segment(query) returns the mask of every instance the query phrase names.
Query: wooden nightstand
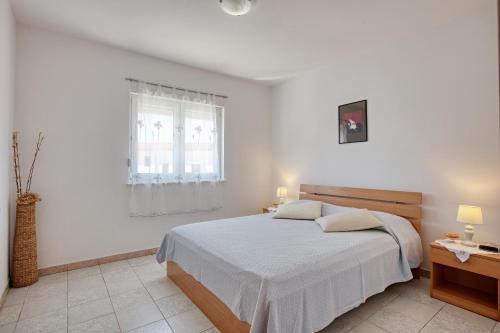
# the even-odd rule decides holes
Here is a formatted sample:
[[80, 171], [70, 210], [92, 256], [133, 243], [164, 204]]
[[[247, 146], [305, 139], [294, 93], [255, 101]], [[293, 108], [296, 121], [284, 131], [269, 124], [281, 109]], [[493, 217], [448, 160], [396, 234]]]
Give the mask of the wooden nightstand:
[[431, 261], [432, 265], [431, 278], [431, 296], [441, 300], [491, 318], [500, 321], [500, 255], [477, 254], [471, 256], [466, 262], [462, 263], [456, 258], [455, 254], [449, 251], [444, 247], [436, 243], [431, 243]]
[[264, 215], [264, 213], [268, 213], [272, 211], [268, 208], [272, 207], [277, 208], [278, 206], [278, 204], [272, 204], [270, 207], [262, 208], [261, 207], [261, 211]]

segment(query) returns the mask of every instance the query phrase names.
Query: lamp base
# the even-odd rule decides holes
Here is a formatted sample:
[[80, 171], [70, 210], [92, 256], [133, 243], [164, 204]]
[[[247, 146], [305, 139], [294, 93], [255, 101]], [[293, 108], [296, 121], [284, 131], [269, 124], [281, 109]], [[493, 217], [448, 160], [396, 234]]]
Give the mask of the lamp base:
[[472, 241], [474, 234], [474, 227], [470, 224], [469, 224], [465, 226], [464, 235], [464, 240], [462, 243], [463, 245], [471, 247], [475, 247], [476, 245], [477, 244]]

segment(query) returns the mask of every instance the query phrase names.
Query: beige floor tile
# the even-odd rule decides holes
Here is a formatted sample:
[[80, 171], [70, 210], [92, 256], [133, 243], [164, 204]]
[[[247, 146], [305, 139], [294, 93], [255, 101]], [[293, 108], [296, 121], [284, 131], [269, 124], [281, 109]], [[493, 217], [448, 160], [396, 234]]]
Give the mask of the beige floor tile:
[[53, 312], [59, 309], [67, 307], [67, 295], [63, 294], [53, 296], [41, 297], [26, 303], [24, 305], [21, 313], [20, 320], [28, 319], [29, 318], [38, 316], [49, 312]]
[[35, 300], [41, 297], [54, 296], [67, 293], [68, 281], [58, 281], [47, 284], [41, 284], [37, 283], [29, 287], [27, 296], [25, 301], [28, 302]]
[[12, 305], [21, 304], [23, 303], [27, 295], [29, 287], [25, 287], [23, 288], [10, 288], [8, 292], [4, 303], [3, 306], [8, 306]]
[[439, 305], [444, 306], [445, 303], [441, 301], [430, 296], [430, 286], [429, 279], [421, 278], [423, 279], [415, 280], [406, 283], [405, 288], [400, 289], [400, 295], [405, 297], [410, 298], [420, 303], [427, 304], [432, 305], [430, 306]]
[[402, 296], [398, 296], [398, 297], [388, 304], [385, 308], [387, 310], [401, 313], [423, 324], [425, 324], [442, 308], [442, 304], [424, 304]]
[[413, 319], [405, 315], [398, 312], [391, 311], [384, 308], [376, 313], [367, 321], [391, 333], [414, 333], [418, 332], [423, 327], [425, 323], [420, 322]]
[[479, 328], [480, 327], [484, 329], [493, 329], [496, 323], [495, 321], [491, 319], [472, 312], [452, 305], [447, 303], [442, 312], [448, 314], [465, 319], [466, 321]]
[[23, 304], [17, 304], [15, 305], [7, 306], [3, 306], [0, 310], [0, 325], [4, 325], [9, 324], [18, 320]]
[[171, 280], [166, 277], [162, 277], [162, 278], [144, 283], [144, 285], [150, 294], [151, 294], [152, 298], [156, 300], [167, 296], [171, 296], [176, 294], [183, 293]]
[[105, 298], [103, 299], [89, 302], [84, 304], [69, 308], [68, 313], [68, 317], [69, 325], [73, 326], [74, 324], [82, 323], [101, 316], [115, 312], [114, 311], [111, 302], [109, 298]]
[[398, 294], [400, 294], [405, 290], [409, 288], [416, 287], [414, 288], [419, 288], [421, 287], [420, 283], [415, 282], [419, 280], [409, 280], [411, 281], [396, 283], [388, 287], [387, 289]]
[[127, 261], [128, 260], [120, 260], [122, 261], [118, 261], [100, 265], [100, 269], [103, 274], [106, 273], [116, 270], [125, 269], [123, 268], [130, 267]]
[[129, 277], [122, 279], [118, 279], [110, 281], [106, 281], [106, 285], [108, 289], [110, 296], [113, 296], [132, 291], [143, 287], [142, 282], [135, 276], [131, 276], [133, 277]]
[[69, 280], [68, 283], [68, 292], [70, 293], [78, 290], [87, 289], [91, 289], [96, 288], [105, 287], [105, 283], [103, 277], [100, 275], [92, 275], [94, 276], [90, 276], [74, 280]]
[[349, 331], [349, 333], [384, 333], [388, 332], [372, 324], [367, 322], [364, 322], [354, 328], [353, 330]]
[[463, 331], [456, 331], [452, 326], [447, 323], [444, 323], [439, 320], [437, 321], [433, 321], [432, 323], [428, 323], [420, 332], [421, 333], [463, 333]]
[[77, 289], [73, 291], [70, 290], [68, 294], [68, 306], [71, 307], [87, 303], [93, 301], [109, 297], [107, 289], [105, 285], [102, 286], [95, 288], [89, 288], [91, 289], [83, 288]]
[[222, 333], [215, 327], [212, 328], [205, 331], [202, 332], [204, 333]]
[[117, 322], [116, 317], [114, 313], [107, 315], [90, 320], [86, 322], [74, 325], [69, 326], [68, 332], [71, 333], [120, 333], [120, 329]]
[[435, 306], [441, 306], [441, 307], [445, 305], [445, 303], [437, 299], [431, 297], [428, 292], [429, 291], [415, 288], [408, 288], [408, 289], [401, 293], [401, 296], [412, 299], [418, 302], [426, 305]]
[[175, 333], [198, 333], [210, 329], [213, 325], [200, 310], [196, 308], [190, 311], [182, 313], [173, 317], [166, 319], [169, 325]]
[[164, 319], [139, 328], [126, 332], [129, 333], [173, 333], [173, 332]]
[[354, 311], [351, 311], [344, 314], [337, 318], [327, 327], [320, 332], [323, 333], [343, 333], [348, 332], [357, 325], [361, 323], [360, 317], [356, 315]]
[[88, 277], [98, 275], [102, 274], [101, 273], [99, 266], [90, 266], [92, 267], [88, 267], [74, 270], [68, 272], [68, 280], [74, 280]]
[[454, 306], [447, 304], [425, 327], [421, 332], [428, 333], [443, 333], [447, 332], [458, 333], [468, 333], [472, 332], [477, 333], [488, 333], [492, 331], [495, 324], [493, 320]]
[[68, 275], [66, 271], [54, 274], [39, 277], [39, 281], [35, 284], [40, 285], [50, 284], [52, 283], [65, 282], [67, 281], [67, 277]]
[[498, 322], [495, 327], [493, 331], [493, 333], [500, 333], [500, 322]]
[[145, 265], [137, 266], [133, 268], [136, 273], [141, 280], [142, 281], [146, 283], [148, 282], [157, 280], [166, 277], [166, 271], [161, 265], [157, 264], [147, 264]]
[[0, 328], [0, 333], [13, 333], [15, 329], [16, 325], [15, 321], [14, 323], [9, 324], [5, 325], [1, 325]]
[[127, 278], [136, 277], [136, 274], [130, 266], [123, 266], [125, 267], [118, 268], [118, 269], [103, 273], [102, 275], [104, 279], [107, 283], [109, 282], [126, 279]]
[[66, 328], [60, 328], [62, 329], [58, 329], [54, 331], [49, 332], [51, 333], [67, 333], [68, 329]]
[[135, 305], [148, 304], [152, 302], [152, 299], [148, 293], [145, 288], [141, 287], [141, 288], [136, 289], [129, 292], [113, 296], [111, 298], [115, 311], [128, 307]]
[[64, 331], [67, 326], [67, 308], [62, 308], [62, 309], [25, 320], [19, 321], [15, 330], [16, 333], [49, 333], [63, 329]]
[[156, 301], [158, 306], [165, 317], [168, 318], [176, 315], [196, 308], [194, 304], [191, 301], [186, 295], [181, 293], [176, 295], [166, 297]]
[[120, 309], [116, 311], [116, 316], [117, 316], [120, 327], [123, 331], [127, 331], [144, 326], [146, 325], [163, 319], [162, 315], [153, 301], [149, 303], [145, 304], [140, 304]]
[[128, 260], [129, 265], [133, 267], [148, 264], [158, 264], [153, 256], [149, 255], [151, 256], [146, 256], [129, 259]]

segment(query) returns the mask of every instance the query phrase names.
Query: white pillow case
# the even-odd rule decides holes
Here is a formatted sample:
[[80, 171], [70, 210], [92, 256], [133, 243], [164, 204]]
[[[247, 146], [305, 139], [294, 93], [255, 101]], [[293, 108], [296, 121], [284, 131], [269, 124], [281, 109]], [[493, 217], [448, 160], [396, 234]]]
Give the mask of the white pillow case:
[[325, 216], [340, 213], [354, 211], [359, 209], [357, 208], [340, 206], [326, 203], [322, 203], [322, 216]]
[[287, 204], [280, 205], [277, 210], [273, 217], [273, 218], [278, 219], [289, 219], [310, 220], [314, 220], [321, 217], [322, 202], [316, 201], [298, 201]]
[[324, 232], [333, 232], [354, 231], [370, 229], [381, 227], [383, 226], [382, 222], [369, 211], [365, 209], [358, 209], [350, 211], [343, 212], [318, 218], [316, 222], [320, 225]]

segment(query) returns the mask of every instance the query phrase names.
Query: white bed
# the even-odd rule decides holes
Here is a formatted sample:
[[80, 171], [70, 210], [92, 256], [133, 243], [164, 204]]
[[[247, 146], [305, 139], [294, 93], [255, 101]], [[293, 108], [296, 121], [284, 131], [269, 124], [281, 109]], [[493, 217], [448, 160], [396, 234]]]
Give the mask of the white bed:
[[399, 216], [375, 211], [376, 216], [384, 222], [385, 230], [374, 230], [338, 233], [324, 233], [314, 221], [272, 219], [272, 214], [265, 214], [199, 223], [176, 227], [166, 235], [157, 256], [158, 261], [174, 262], [223, 302], [239, 320], [251, 324], [250, 332], [289, 333], [316, 332], [324, 328], [337, 317], [363, 303], [368, 297], [381, 292], [389, 285], [412, 279], [411, 268], [419, 267], [422, 257], [421, 239], [410, 222]]

